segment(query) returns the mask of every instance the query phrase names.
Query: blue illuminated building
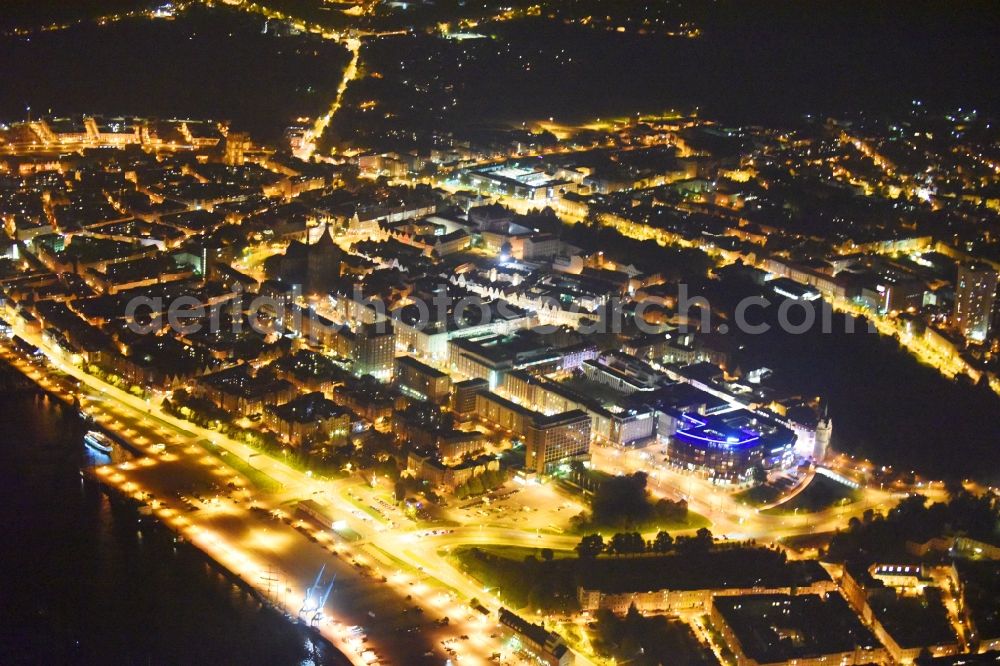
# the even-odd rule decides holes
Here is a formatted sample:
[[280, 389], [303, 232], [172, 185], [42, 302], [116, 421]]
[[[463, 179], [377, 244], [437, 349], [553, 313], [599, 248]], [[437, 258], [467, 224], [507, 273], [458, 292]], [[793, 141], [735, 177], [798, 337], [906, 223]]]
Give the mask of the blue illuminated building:
[[749, 482], [753, 467], [760, 465], [765, 469], [784, 468], [792, 464], [795, 435], [790, 429], [745, 410], [736, 410], [719, 414], [705, 415], [694, 413], [681, 413], [676, 420], [676, 430], [669, 436], [668, 457], [670, 462], [683, 469], [701, 472], [712, 478], [734, 483]]

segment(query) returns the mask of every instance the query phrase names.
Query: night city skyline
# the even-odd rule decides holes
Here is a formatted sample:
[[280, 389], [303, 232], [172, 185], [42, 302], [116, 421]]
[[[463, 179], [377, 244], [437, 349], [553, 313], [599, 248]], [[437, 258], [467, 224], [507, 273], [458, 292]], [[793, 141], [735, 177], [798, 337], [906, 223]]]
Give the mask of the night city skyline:
[[569, 0], [99, 0], [75, 3], [11, 0], [0, 13], [0, 515], [5, 619], [0, 622], [0, 664], [206, 664], [795, 666], [1000, 664], [1000, 104], [997, 3]]

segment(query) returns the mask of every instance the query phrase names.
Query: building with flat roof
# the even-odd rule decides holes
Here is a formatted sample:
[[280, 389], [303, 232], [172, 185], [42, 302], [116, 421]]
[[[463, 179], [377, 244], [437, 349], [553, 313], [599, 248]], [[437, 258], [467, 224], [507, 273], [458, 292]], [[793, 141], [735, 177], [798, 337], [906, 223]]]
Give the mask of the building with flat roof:
[[351, 341], [351, 368], [356, 376], [370, 375], [381, 381], [389, 381], [392, 377], [395, 367], [395, 334], [393, 326], [386, 322], [375, 324], [362, 324], [348, 337]]
[[480, 393], [488, 391], [489, 387], [488, 381], [484, 379], [475, 378], [454, 383], [454, 391], [452, 397], [452, 408], [458, 417], [463, 419], [467, 419], [473, 416], [476, 412], [476, 396]]
[[581, 372], [562, 382], [553, 381], [522, 370], [516, 370], [507, 374], [500, 389], [504, 394], [521, 404], [543, 413], [552, 414], [581, 409], [592, 418], [591, 436], [596, 441], [618, 446], [632, 446], [651, 440], [656, 434], [656, 421], [652, 408], [630, 401], [628, 395], [617, 391], [607, 384], [590, 380]]
[[524, 440], [526, 449], [525, 469], [539, 474], [548, 474], [557, 465], [575, 460], [583, 460], [589, 456], [591, 437], [591, 420], [589, 415], [581, 410], [571, 410], [552, 415], [545, 415], [518, 404], [491, 392], [479, 392], [476, 397], [476, 412], [479, 418], [497, 427], [507, 430], [513, 436]]
[[645, 362], [622, 353], [611, 352], [603, 355], [596, 359], [585, 361], [582, 365], [582, 369], [585, 376], [592, 381], [609, 386], [619, 393], [630, 394], [640, 391], [652, 391], [664, 380], [664, 376], [654, 370]]
[[501, 383], [505, 374], [514, 370], [524, 370], [535, 373], [553, 372], [561, 367], [560, 353], [539, 340], [538, 336], [526, 331], [519, 331], [511, 335], [488, 335], [473, 337], [452, 339], [449, 344], [450, 352], [449, 357], [450, 367], [458, 373], [467, 377], [486, 379], [491, 390], [496, 389]]
[[401, 356], [396, 359], [396, 373], [395, 380], [400, 389], [404, 394], [419, 400], [426, 400], [442, 405], [448, 398], [451, 392], [452, 381], [449, 375], [410, 356]]
[[[415, 303], [393, 310], [391, 315], [396, 329], [398, 346], [407, 349], [411, 354], [443, 361], [448, 359], [452, 351], [449, 341], [459, 338], [467, 338], [495, 336], [507, 336], [516, 331], [530, 326], [536, 319], [534, 314], [505, 300], [494, 299], [460, 310], [451, 309], [445, 312], [435, 312], [436, 307], [432, 307], [430, 313]], [[469, 293], [463, 292], [453, 300], [456, 305], [461, 304]], [[433, 295], [428, 299], [433, 306]]]
[[583, 410], [572, 410], [550, 416], [536, 417], [529, 426], [526, 438], [526, 468], [540, 474], [547, 474], [557, 465], [586, 458], [589, 454], [591, 437], [591, 418]]
[[983, 342], [989, 334], [998, 283], [998, 272], [986, 264], [963, 264], [958, 267], [953, 318], [955, 327], [968, 339], [977, 342]]
[[536, 201], [553, 200], [563, 191], [576, 191], [578, 185], [570, 181], [552, 176], [545, 172], [537, 162], [521, 161], [486, 166], [468, 170], [463, 175], [463, 180], [483, 192], [506, 195]]
[[797, 282], [789, 278], [779, 277], [770, 281], [769, 285], [776, 294], [795, 300], [800, 300], [811, 301], [819, 299], [823, 296], [817, 288]]

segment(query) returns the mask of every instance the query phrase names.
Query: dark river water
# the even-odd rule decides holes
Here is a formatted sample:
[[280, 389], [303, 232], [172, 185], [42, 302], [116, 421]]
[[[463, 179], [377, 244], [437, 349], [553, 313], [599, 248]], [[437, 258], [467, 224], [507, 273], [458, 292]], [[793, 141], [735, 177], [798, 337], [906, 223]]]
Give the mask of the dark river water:
[[[32, 392], [7, 389], [0, 392], [0, 664], [335, 664], [330, 646], [313, 643], [302, 629], [260, 605], [221, 574], [190, 546], [176, 543], [168, 530], [140, 519], [132, 509], [113, 503], [79, 475], [81, 467], [106, 462], [81, 444], [83, 426], [73, 410], [49, 398]], [[0, 379], [9, 379], [9, 370], [0, 367]]]

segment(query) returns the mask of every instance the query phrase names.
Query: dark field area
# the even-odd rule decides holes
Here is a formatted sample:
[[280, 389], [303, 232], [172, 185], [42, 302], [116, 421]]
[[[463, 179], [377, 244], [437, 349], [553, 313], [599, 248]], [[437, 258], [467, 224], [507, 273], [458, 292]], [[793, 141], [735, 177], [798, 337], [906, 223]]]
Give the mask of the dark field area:
[[69, 29], [23, 37], [0, 37], [0, 59], [5, 65], [0, 75], [0, 118], [19, 119], [26, 117], [25, 107], [30, 105], [33, 113], [94, 113], [232, 119], [234, 124], [267, 138], [280, 138], [283, 129], [298, 115], [317, 115], [328, 108], [347, 61], [346, 51], [336, 43], [313, 36], [277, 37], [262, 33], [263, 19], [235, 11], [194, 7], [175, 20], [130, 19], [102, 27], [85, 22]]
[[154, 4], [143, 0], [90, 0], [78, 2], [68, 2], [64, 0], [5, 0], [0, 17], [0, 32], [15, 29], [28, 29], [47, 25], [65, 23], [78, 20], [87, 20], [102, 16], [119, 12], [128, 12]]
[[[369, 130], [384, 142], [406, 141], [406, 129], [554, 119], [568, 121], [678, 109], [698, 109], [702, 116], [734, 123], [787, 124], [808, 113], [824, 115], [853, 112], [900, 112], [918, 98], [933, 107], [972, 106], [987, 110], [998, 108], [994, 37], [1000, 29], [1000, 13], [988, 2], [945, 6], [928, 3], [758, 2], [688, 3], [661, 13], [677, 24], [690, 20], [702, 31], [697, 38], [615, 30], [545, 17], [479, 25], [475, 30], [486, 37], [455, 42], [427, 33], [368, 42], [362, 54], [367, 76], [348, 89], [346, 108], [334, 124], [334, 139], [365, 143]], [[377, 101], [375, 109], [358, 109], [366, 101]]]
[[[348, 88], [344, 107], [332, 127], [331, 141], [363, 143], [404, 141], [420, 128], [452, 130], [483, 123], [532, 121], [551, 117], [564, 121], [696, 107], [703, 116], [739, 123], [784, 124], [806, 113], [829, 115], [852, 111], [897, 112], [918, 98], [935, 107], [972, 106], [988, 111], [998, 108], [996, 35], [1000, 30], [1000, 14], [993, 3], [975, 2], [946, 6], [934, 3], [732, 2], [686, 2], [657, 9], [654, 29], [642, 28], [634, 18], [622, 33], [615, 30], [616, 16], [637, 15], [627, 2], [603, 3], [612, 21], [582, 24], [594, 8], [583, 2], [560, 4], [541, 16], [504, 22], [485, 22], [473, 29], [486, 37], [462, 41], [444, 40], [419, 12], [383, 9], [385, 16], [361, 20], [375, 30], [414, 21], [414, 35], [367, 39], [362, 51], [362, 76]], [[308, 35], [279, 37], [261, 33], [263, 19], [232, 10], [195, 6], [173, 21], [133, 19], [103, 27], [88, 21], [67, 30], [0, 39], [0, 55], [6, 65], [0, 77], [0, 118], [22, 118], [28, 105], [36, 112], [90, 112], [227, 117], [260, 134], [273, 137], [295, 116], [316, 114], [328, 108], [347, 57], [339, 45]], [[4, 13], [0, 28], [37, 24], [39, 15], [68, 20], [148, 5], [134, 0], [105, 0], [76, 7], [65, 3], [29, 3], [18, 0]], [[328, 24], [342, 25], [344, 15], [305, 1], [280, 5], [317, 21], [329, 14]], [[456, 7], [456, 16], [490, 14], [483, 6]], [[667, 35], [681, 25], [697, 27], [697, 38]]]

